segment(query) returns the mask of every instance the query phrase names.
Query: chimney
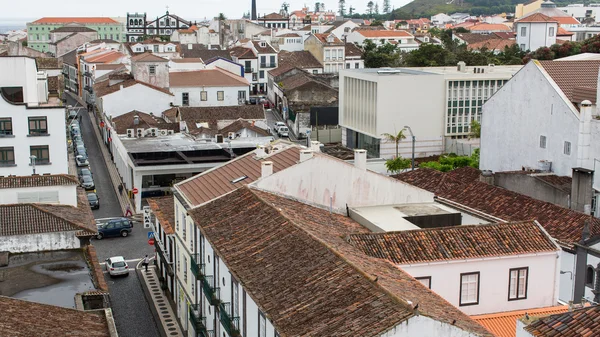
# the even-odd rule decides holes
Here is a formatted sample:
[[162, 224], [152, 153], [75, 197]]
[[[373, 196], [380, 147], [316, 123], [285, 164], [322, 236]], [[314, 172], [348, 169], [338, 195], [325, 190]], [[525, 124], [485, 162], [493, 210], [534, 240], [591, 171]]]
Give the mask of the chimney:
[[309, 149], [305, 149], [300, 151], [300, 158], [299, 162], [301, 163], [313, 157], [313, 150]]
[[123, 85], [120, 85], [120, 89], [118, 90], [123, 90], [124, 89]]
[[466, 72], [466, 63], [463, 61], [461, 61], [457, 63], [457, 70], [460, 72]]
[[367, 158], [367, 151], [363, 149], [355, 149], [354, 152], [354, 166], [359, 169], [364, 170], [366, 170]]
[[266, 154], [265, 147], [263, 145], [259, 145], [257, 148], [257, 150], [255, 152], [257, 158], [263, 158], [265, 157], [267, 153]]
[[273, 162], [271, 161], [264, 161], [262, 162], [261, 163], [261, 178], [265, 178], [273, 174]]
[[318, 141], [311, 141], [311, 147], [310, 149], [314, 152], [320, 152], [320, 147], [321, 143]]
[[590, 158], [591, 129], [592, 109], [592, 104], [589, 100], [585, 100], [581, 102], [580, 109], [580, 117], [577, 154], [577, 167], [581, 168], [592, 169], [592, 164]]
[[251, 20], [257, 20], [256, 2], [256, 0], [252, 0], [251, 16]]
[[193, 48], [193, 44], [189, 43], [191, 44], [188, 44], [188, 50], [192, 50]]
[[133, 124], [135, 125], [139, 125], [139, 116], [135, 115], [133, 118]]

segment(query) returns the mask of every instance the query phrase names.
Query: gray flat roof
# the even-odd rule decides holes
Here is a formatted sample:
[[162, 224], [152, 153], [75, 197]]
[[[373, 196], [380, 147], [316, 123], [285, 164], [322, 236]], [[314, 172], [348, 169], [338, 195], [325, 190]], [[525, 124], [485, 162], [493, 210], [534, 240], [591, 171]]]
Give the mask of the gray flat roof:
[[208, 141], [194, 138], [184, 133], [179, 133], [171, 135], [154, 137], [128, 138], [125, 134], [119, 137], [128, 153], [161, 152], [194, 151], [225, 149], [232, 148], [232, 149], [241, 148], [255, 147], [259, 145], [266, 145], [272, 141], [273, 137], [246, 137], [232, 140], [228, 142], [226, 136], [223, 143], [217, 143], [213, 141]]

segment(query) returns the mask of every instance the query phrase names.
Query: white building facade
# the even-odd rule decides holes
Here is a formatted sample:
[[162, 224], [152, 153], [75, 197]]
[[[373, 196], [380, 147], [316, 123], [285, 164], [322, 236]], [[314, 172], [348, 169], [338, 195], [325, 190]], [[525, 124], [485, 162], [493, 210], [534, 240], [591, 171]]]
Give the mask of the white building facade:
[[521, 50], [525, 51], [529, 50], [534, 51], [541, 47], [548, 47], [556, 43], [556, 36], [558, 29], [558, 21], [539, 13], [536, 13], [525, 17], [515, 22], [516, 38], [517, 44]]

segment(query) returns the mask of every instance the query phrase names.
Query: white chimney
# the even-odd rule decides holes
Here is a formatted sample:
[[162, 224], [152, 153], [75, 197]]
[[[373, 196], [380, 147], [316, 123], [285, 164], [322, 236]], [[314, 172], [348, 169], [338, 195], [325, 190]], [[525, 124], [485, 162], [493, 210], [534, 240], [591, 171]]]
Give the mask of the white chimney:
[[593, 169], [590, 157], [591, 135], [592, 104], [589, 100], [585, 100], [581, 102], [580, 110], [580, 114], [579, 133], [578, 137], [577, 160], [577, 167], [591, 169]]
[[120, 90], [123, 90], [124, 89], [123, 85], [120, 85]]
[[192, 50], [193, 49], [193, 45], [192, 44], [188, 44], [188, 50]]
[[366, 170], [367, 158], [367, 151], [363, 149], [355, 149], [354, 152], [354, 166], [362, 170]]
[[257, 150], [255, 152], [257, 158], [263, 158], [265, 157], [267, 153], [266, 154], [265, 147], [263, 145], [259, 145], [257, 148]]
[[466, 72], [466, 63], [463, 61], [461, 61], [457, 63], [457, 70], [460, 72]]
[[311, 147], [310, 149], [314, 152], [320, 152], [320, 144], [322, 144], [318, 141], [311, 141]]
[[313, 151], [310, 149], [304, 149], [300, 151], [300, 163], [301, 163], [313, 157]]
[[261, 163], [261, 178], [265, 178], [273, 174], [273, 162], [271, 161], [264, 161], [262, 162]]
[[133, 124], [135, 125], [139, 125], [139, 116], [135, 115], [133, 118]]

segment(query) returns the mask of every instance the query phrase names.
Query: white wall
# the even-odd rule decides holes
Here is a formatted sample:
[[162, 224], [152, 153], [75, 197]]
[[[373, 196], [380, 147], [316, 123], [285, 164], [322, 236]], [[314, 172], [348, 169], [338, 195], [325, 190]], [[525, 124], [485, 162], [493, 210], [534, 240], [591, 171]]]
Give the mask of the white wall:
[[[475, 315], [498, 312], [552, 306], [556, 304], [558, 297], [559, 252], [554, 253], [531, 254], [519, 256], [499, 257], [480, 259], [412, 265], [400, 265], [398, 266], [415, 278], [420, 277], [431, 276], [431, 289], [459, 309], [469, 315]], [[479, 304], [475, 305], [459, 306], [460, 290], [460, 273], [480, 272], [479, 287]], [[527, 293], [527, 299], [508, 301], [509, 277], [509, 269], [529, 267]]]
[[199, 58], [197, 62], [173, 62], [173, 60], [169, 61], [168, 65], [169, 69], [169, 72], [191, 71], [192, 71], [205, 69], [206, 67], [204, 63], [203, 63]]
[[0, 204], [13, 204], [18, 203], [18, 197], [20, 193], [41, 193], [54, 191], [58, 191], [59, 204], [64, 205], [69, 205], [77, 207], [77, 185], [67, 185], [65, 186], [41, 186], [33, 188], [12, 188], [2, 189], [0, 195]]
[[151, 88], [142, 84], [136, 84], [97, 99], [102, 101], [102, 106], [104, 114], [108, 116], [117, 117], [134, 110], [142, 111], [148, 113], [152, 113], [158, 116], [171, 107], [170, 105], [174, 100], [173, 96]]
[[76, 236], [74, 231], [70, 231], [66, 232], [57, 232], [37, 234], [24, 235], [4, 236], [0, 242], [0, 251], [7, 251], [13, 253], [24, 253], [31, 252], [52, 251], [70, 249], [76, 249], [80, 248], [80, 240]]
[[570, 253], [563, 250], [561, 250], [561, 255], [560, 270], [566, 272], [566, 273], [559, 275], [559, 298], [562, 302], [567, 303], [573, 299], [574, 284], [575, 272], [575, 254]]
[[243, 65], [239, 64], [223, 59], [218, 59], [208, 64], [206, 64], [206, 68], [209, 69], [217, 69], [217, 68], [228, 72], [237, 76], [244, 77], [244, 70]]
[[[178, 106], [182, 106], [182, 93], [188, 93], [190, 107], [229, 106], [234, 106], [239, 105], [238, 100], [238, 91], [245, 91], [247, 99], [249, 96], [249, 86], [238, 86], [236, 87], [171, 87], [170, 90], [174, 96], [174, 104]], [[217, 91], [224, 91], [224, 100], [221, 101], [217, 100]], [[201, 101], [201, 91], [207, 91], [207, 101]]]
[[[576, 166], [579, 125], [579, 120], [567, 98], [561, 93], [543, 75], [536, 65], [535, 61], [531, 61], [482, 106], [482, 128], [480, 170], [505, 171], [521, 170], [523, 166], [538, 168], [540, 159], [552, 161], [552, 170], [555, 174], [563, 176], [572, 176], [572, 167]], [[571, 142], [571, 154], [566, 156], [563, 152], [565, 140]], [[540, 135], [546, 136], [546, 149], [540, 148]], [[530, 90], [534, 85], [537, 90]]]
[[391, 204], [433, 202], [433, 194], [429, 192], [391, 178], [368, 171], [359, 169], [350, 164], [322, 155], [316, 155], [310, 159], [257, 181], [252, 184], [260, 189], [289, 196], [299, 200], [329, 208], [331, 202], [334, 211], [346, 213], [346, 205], [352, 207]]
[[[517, 36], [516, 34], [517, 45], [523, 50], [529, 50], [534, 51], [541, 47], [548, 47], [556, 43], [557, 23], [520, 23], [515, 23]], [[549, 36], [549, 31], [551, 27], [555, 30], [553, 36]], [[525, 37], [521, 34], [522, 27], [525, 27], [526, 31]]]
[[37, 79], [37, 67], [34, 58], [24, 57], [5, 57], [0, 59], [0, 87], [23, 87], [23, 96], [24, 102], [33, 106], [38, 104]]
[[[600, 258], [591, 254], [587, 254], [587, 258], [586, 269], [587, 271], [587, 266], [592, 266], [596, 271], [596, 268], [600, 262]], [[590, 301], [594, 301], [595, 296], [593, 292], [593, 288], [587, 287], [589, 286], [584, 286], [584, 293], [583, 297], [586, 299]], [[597, 273], [595, 273], [594, 278], [594, 284], [599, 281], [596, 279]], [[585, 274], [584, 276], [578, 276], [584, 278], [585, 278]]]
[[480, 336], [477, 334], [468, 332], [450, 324], [438, 321], [428, 317], [420, 315], [412, 317], [402, 322], [392, 329], [385, 333], [380, 335], [380, 337], [433, 337], [437, 336], [452, 337], [471, 337]]

